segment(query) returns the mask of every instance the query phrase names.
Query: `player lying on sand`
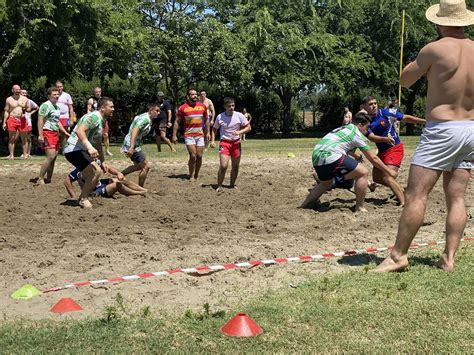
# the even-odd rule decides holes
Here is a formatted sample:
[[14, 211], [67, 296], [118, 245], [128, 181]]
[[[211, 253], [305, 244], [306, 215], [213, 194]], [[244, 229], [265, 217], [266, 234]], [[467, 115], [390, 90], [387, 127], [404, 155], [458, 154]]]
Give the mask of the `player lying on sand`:
[[[112, 166], [104, 164], [100, 164], [103, 171], [113, 175], [117, 178], [112, 178], [100, 179], [92, 193], [92, 195], [110, 198], [116, 193], [118, 192], [123, 195], [127, 196], [138, 195], [144, 195], [148, 190], [132, 182], [125, 179], [122, 173]], [[70, 197], [75, 199], [77, 197], [74, 190], [73, 183], [77, 181], [82, 190], [86, 177], [83, 176], [80, 170], [76, 168], [67, 175], [64, 181], [64, 185]]]

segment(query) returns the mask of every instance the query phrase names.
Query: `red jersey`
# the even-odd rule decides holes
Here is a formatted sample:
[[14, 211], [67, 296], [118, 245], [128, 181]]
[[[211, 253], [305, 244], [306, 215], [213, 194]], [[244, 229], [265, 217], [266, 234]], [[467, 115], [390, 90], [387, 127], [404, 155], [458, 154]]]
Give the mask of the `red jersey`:
[[203, 128], [208, 117], [207, 110], [206, 106], [200, 102], [196, 102], [194, 107], [187, 102], [186, 102], [180, 106], [177, 113], [178, 116], [184, 119], [184, 137], [204, 137]]

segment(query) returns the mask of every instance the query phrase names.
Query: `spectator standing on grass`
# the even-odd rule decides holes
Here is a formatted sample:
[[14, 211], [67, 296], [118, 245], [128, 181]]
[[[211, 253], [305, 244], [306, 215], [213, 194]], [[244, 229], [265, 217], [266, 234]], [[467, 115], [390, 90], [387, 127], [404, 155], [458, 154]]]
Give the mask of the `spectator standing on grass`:
[[[208, 125], [209, 129], [213, 129], [211, 128], [214, 124], [214, 120], [216, 114], [213, 102], [208, 98], [207, 97], [207, 93], [205, 90], [201, 90], [200, 93], [199, 102], [205, 105], [207, 110], [207, 115]], [[209, 142], [209, 141], [208, 137], [205, 137], [205, 146], [206, 150]]]
[[38, 179], [36, 179], [39, 184], [49, 183], [51, 182], [55, 163], [59, 148], [60, 140], [60, 131], [67, 137], [69, 136], [69, 132], [67, 132], [60, 122], [60, 109], [57, 103], [59, 95], [58, 89], [54, 87], [50, 87], [47, 91], [48, 97], [48, 101], [44, 102], [40, 107], [38, 117], [38, 142], [41, 144], [46, 156], [46, 160], [41, 166]]
[[240, 137], [251, 130], [250, 124], [246, 117], [241, 113], [235, 111], [235, 100], [227, 96], [224, 100], [224, 107], [225, 111], [218, 115], [215, 121], [211, 138], [211, 148], [215, 148], [215, 137], [218, 131], [220, 135], [219, 154], [220, 163], [217, 178], [217, 187], [216, 191], [220, 192], [230, 160], [231, 165], [230, 188], [236, 188], [235, 183], [238, 175], [241, 156], [241, 142]]
[[21, 91], [21, 95], [27, 98], [28, 99], [28, 103], [30, 110], [30, 112], [25, 112], [25, 117], [27, 122], [28, 130], [26, 137], [27, 143], [27, 155], [25, 156], [22, 155], [22, 158], [27, 159], [29, 159], [31, 154], [32, 142], [32, 128], [33, 130], [32, 121], [32, 115], [39, 111], [39, 106], [32, 100], [28, 98], [28, 94], [27, 90], [23, 89]]
[[67, 142], [65, 149], [64, 148], [65, 157], [72, 165], [80, 170], [85, 180], [78, 202], [81, 207], [91, 209], [92, 205], [88, 198], [90, 194], [95, 188], [99, 180], [101, 172], [101, 163], [104, 159], [102, 148], [103, 131], [105, 127], [105, 120], [111, 116], [114, 111], [114, 105], [112, 99], [103, 96], [99, 101], [97, 106], [97, 110], [82, 116], [77, 123]]
[[[375, 96], [367, 96], [363, 98], [364, 109], [372, 119], [367, 135], [368, 139], [375, 143], [378, 149], [378, 157], [392, 170], [398, 174], [404, 155], [404, 148], [394, 124], [396, 122], [401, 120], [413, 123], [424, 124], [426, 120], [389, 109], [379, 109]], [[384, 173], [374, 166], [372, 173], [374, 182], [391, 188], [401, 206], [405, 203], [404, 193], [402, 188], [391, 176]]]
[[12, 95], [6, 99], [5, 104], [3, 122], [3, 130], [8, 130], [9, 141], [8, 139], [9, 160], [14, 160], [14, 153], [15, 145], [19, 137], [21, 137], [22, 148], [23, 152], [23, 158], [28, 155], [28, 150], [27, 136], [30, 132], [25, 115], [30, 110], [27, 98], [21, 95], [21, 87], [18, 85], [12, 85]]
[[172, 143], [177, 143], [177, 132], [181, 122], [183, 122], [184, 128], [184, 135], [185, 143], [189, 156], [188, 164], [189, 178], [190, 181], [197, 180], [202, 163], [202, 159], [205, 143], [205, 136], [209, 141], [210, 137], [209, 129], [210, 129], [207, 111], [207, 107], [198, 101], [196, 90], [190, 88], [187, 92], [187, 101], [179, 107], [173, 129]]
[[[58, 80], [56, 83], [56, 87], [59, 93], [59, 97], [57, 103], [60, 109], [60, 122], [67, 132], [70, 132], [72, 127], [74, 123], [73, 118], [74, 120], [74, 114], [73, 101], [70, 94], [64, 91], [64, 87], [62, 82]], [[60, 132], [61, 145], [63, 150], [66, 145], [67, 137], [64, 133]]]
[[[248, 123], [251, 124], [252, 118], [251, 114], [246, 110], [248, 109], [244, 107], [243, 109], [242, 107], [242, 112], [243, 116], [247, 119]], [[241, 139], [244, 141], [246, 141], [246, 133], [242, 133], [244, 134], [241, 134]]]
[[300, 207], [303, 208], [310, 208], [319, 202], [320, 197], [334, 186], [334, 180], [337, 176], [340, 182], [353, 179], [355, 180], [354, 188], [356, 196], [355, 212], [367, 212], [364, 206], [366, 192], [368, 185], [368, 170], [363, 164], [358, 163], [362, 160], [362, 156], [354, 153], [358, 147], [366, 158], [375, 166], [393, 179], [396, 177], [397, 173], [386, 166], [376, 155], [372, 153], [365, 137], [369, 129], [370, 119], [368, 115], [358, 113], [353, 119], [351, 124], [337, 128], [323, 137], [314, 148], [312, 156], [313, 165], [318, 177], [318, 184], [313, 188]]
[[172, 107], [169, 101], [164, 99], [165, 95], [161, 90], [157, 94], [157, 101], [160, 105], [160, 112], [158, 117], [155, 123], [155, 136], [158, 152], [161, 152], [161, 141], [164, 141], [169, 147], [172, 152], [177, 152], [174, 146], [171, 141], [166, 137], [167, 129], [172, 127]]
[[446, 232], [446, 245], [437, 266], [447, 271], [453, 271], [455, 255], [467, 221], [465, 197], [474, 158], [474, 73], [473, 69], [474, 41], [465, 37], [464, 26], [474, 25], [474, 12], [468, 10], [464, 0], [441, 0], [440, 4], [432, 5], [426, 12], [426, 18], [436, 25], [440, 38], [422, 48], [414, 62], [407, 65], [401, 75], [401, 85], [408, 88], [426, 74], [428, 81], [428, 88], [426, 112], [427, 125], [424, 129], [412, 160], [406, 193], [406, 204], [401, 216], [395, 244], [389, 255], [374, 271], [379, 272], [388, 272], [402, 270], [408, 266], [408, 249], [423, 222], [429, 194], [442, 174], [447, 208]]
[[343, 119], [342, 125], [346, 125], [351, 123], [352, 121], [352, 114], [348, 107], [347, 106], [343, 108], [345, 109], [344, 110]]
[[133, 164], [122, 171], [125, 176], [136, 171], [139, 171], [138, 182], [139, 186], [143, 187], [150, 169], [151, 165], [142, 150], [141, 143], [143, 137], [150, 133], [154, 122], [160, 114], [160, 105], [157, 103], [152, 103], [148, 105], [148, 112], [143, 113], [135, 117], [134, 118], [130, 126], [129, 131], [124, 140], [121, 150], [124, 153], [129, 157]]
[[[97, 110], [98, 101], [99, 101], [102, 95], [101, 88], [96, 86], [93, 90], [93, 95], [88, 99], [87, 104], [87, 113], [89, 113]], [[106, 149], [106, 153], [109, 157], [114, 155], [110, 152], [109, 133], [110, 129], [109, 128], [109, 119], [106, 119], [105, 124], [103, 139], [104, 145]]]

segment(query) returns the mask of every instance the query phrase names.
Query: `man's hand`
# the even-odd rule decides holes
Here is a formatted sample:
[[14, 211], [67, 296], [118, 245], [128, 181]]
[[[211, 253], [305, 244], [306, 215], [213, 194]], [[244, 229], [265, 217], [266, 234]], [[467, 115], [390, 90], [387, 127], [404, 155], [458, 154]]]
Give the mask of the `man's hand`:
[[173, 135], [172, 138], [172, 143], [176, 144], [178, 140], [176, 135]]
[[125, 177], [124, 176], [120, 171], [117, 175], [117, 179], [120, 181], [124, 180]]
[[44, 143], [44, 136], [43, 135], [39, 135], [38, 138], [38, 142], [40, 143]]
[[134, 153], [135, 152], [134, 147], [130, 147], [127, 152], [126, 155], [129, 157], [131, 157]]
[[210, 141], [211, 139], [211, 134], [209, 133], [207, 133], [206, 136], [207, 141]]
[[391, 146], [395, 145], [395, 141], [393, 137], [391, 136], [387, 136], [389, 137], [385, 137], [385, 142], [388, 144], [393, 145]]
[[390, 176], [393, 178], [397, 178], [398, 174], [398, 172], [391, 170], [390, 172]]
[[97, 150], [94, 148], [92, 148], [87, 150], [88, 154], [90, 155], [92, 159], [96, 159], [99, 158], [99, 154]]
[[167, 123], [167, 128], [170, 128], [172, 125], [172, 123], [170, 122]]
[[5, 121], [2, 126], [3, 130], [7, 131], [5, 130], [7, 130], [7, 126], [6, 121]]
[[101, 167], [102, 171], [105, 173], [107, 173], [109, 170], [109, 168], [107, 164], [103, 163], [102, 162]]

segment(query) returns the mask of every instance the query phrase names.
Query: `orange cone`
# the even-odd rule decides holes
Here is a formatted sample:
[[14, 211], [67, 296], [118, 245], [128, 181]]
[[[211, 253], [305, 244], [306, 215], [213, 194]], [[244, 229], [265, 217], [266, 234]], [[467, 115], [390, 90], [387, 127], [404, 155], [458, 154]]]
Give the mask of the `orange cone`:
[[80, 306], [80, 305], [70, 298], [61, 298], [50, 310], [50, 312], [57, 313], [65, 313], [75, 311], [80, 311], [84, 309]]
[[263, 332], [262, 328], [250, 317], [243, 313], [239, 313], [223, 326], [219, 331], [224, 334], [229, 336], [240, 337], [250, 337], [259, 335]]

